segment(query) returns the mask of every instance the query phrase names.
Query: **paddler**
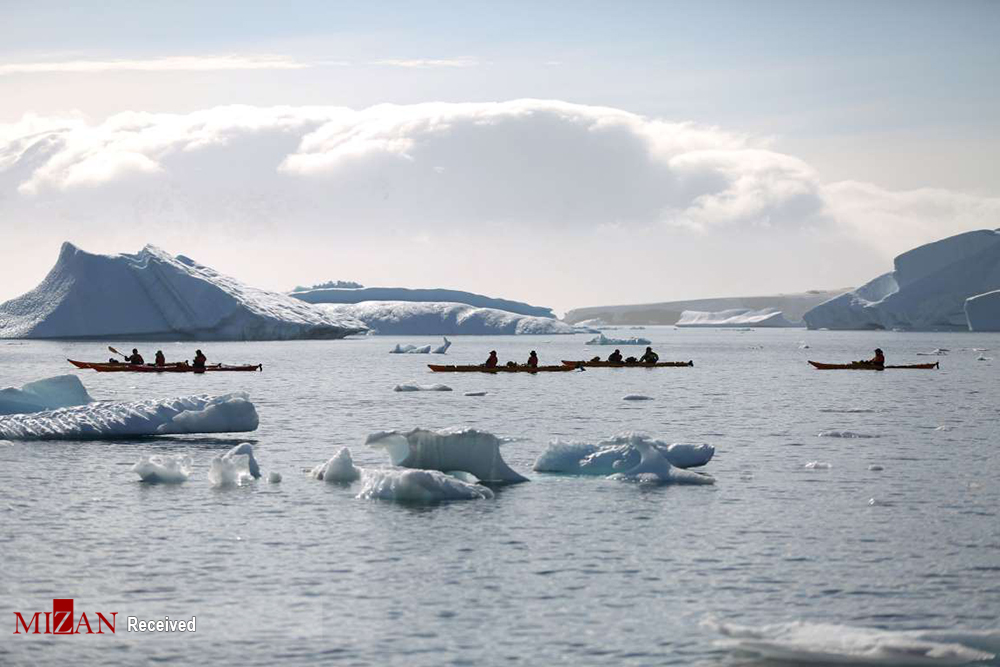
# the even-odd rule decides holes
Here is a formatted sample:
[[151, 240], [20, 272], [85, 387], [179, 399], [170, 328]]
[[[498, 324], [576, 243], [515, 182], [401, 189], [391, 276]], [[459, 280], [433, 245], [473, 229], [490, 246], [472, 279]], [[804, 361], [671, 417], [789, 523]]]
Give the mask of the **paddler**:
[[645, 352], [641, 358], [639, 359], [639, 363], [644, 364], [654, 364], [658, 362], [659, 356], [653, 351], [651, 347], [647, 347]]
[[538, 368], [539, 361], [536, 353], [533, 349], [529, 355], [526, 365], [531, 368]]
[[496, 368], [498, 365], [498, 358], [495, 350], [489, 353], [489, 356], [484, 365], [487, 368]]
[[866, 360], [864, 363], [880, 368], [884, 367], [885, 363], [885, 357], [883, 351], [879, 348], [874, 349], [874, 356], [871, 360]]
[[204, 369], [206, 365], [207, 359], [200, 349], [198, 349], [194, 358], [192, 366], [197, 369]]
[[607, 360], [610, 363], [620, 364], [623, 363], [623, 358], [622, 354], [618, 348], [611, 354], [610, 354]]
[[130, 364], [135, 365], [143, 365], [144, 361], [143, 357], [139, 354], [138, 350], [134, 348], [130, 356], [126, 357], [126, 361]]
[[157, 350], [155, 357], [155, 366], [159, 367], [163, 367], [166, 365], [165, 356], [162, 350]]

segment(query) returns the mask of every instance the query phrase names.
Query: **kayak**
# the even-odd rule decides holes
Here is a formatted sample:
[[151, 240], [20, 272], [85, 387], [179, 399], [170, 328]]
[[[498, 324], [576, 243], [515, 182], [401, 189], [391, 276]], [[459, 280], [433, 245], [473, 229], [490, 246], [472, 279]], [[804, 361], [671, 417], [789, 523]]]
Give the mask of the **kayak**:
[[870, 364], [853, 362], [848, 364], [831, 364], [809, 361], [808, 363], [818, 370], [833, 370], [837, 369], [858, 370], [874, 370], [905, 369], [924, 369], [926, 370], [939, 368], [939, 362], [908, 365], [887, 365], [881, 368]]
[[67, 359], [71, 364], [81, 369], [90, 369], [99, 372], [165, 373], [185, 373], [224, 372], [245, 372], [262, 371], [262, 364], [252, 365], [230, 365], [216, 364], [208, 365], [202, 369], [196, 368], [186, 363], [171, 363], [163, 366], [147, 365], [134, 365], [126, 363], [114, 363], [84, 362]]
[[604, 361], [575, 361], [563, 360], [562, 364], [575, 368], [580, 367], [585, 367], [589, 368], [596, 367], [621, 368], [651, 368], [674, 367], [693, 367], [693, 361], [681, 362], [658, 362], [654, 364], [632, 363], [620, 363]]
[[490, 368], [480, 365], [439, 365], [429, 364], [428, 367], [434, 372], [473, 372], [490, 373], [494, 374], [499, 373], [527, 373], [550, 372], [564, 372], [576, 370], [574, 367], [562, 365], [558, 366], [546, 366], [530, 367], [525, 365], [507, 366], [499, 366]]

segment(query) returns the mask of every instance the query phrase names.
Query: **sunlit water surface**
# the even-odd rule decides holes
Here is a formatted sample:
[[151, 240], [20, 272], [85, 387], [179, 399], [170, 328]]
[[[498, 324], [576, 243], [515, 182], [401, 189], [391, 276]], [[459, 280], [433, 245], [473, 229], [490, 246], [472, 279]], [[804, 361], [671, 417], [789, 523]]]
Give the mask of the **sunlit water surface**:
[[[78, 373], [96, 399], [122, 400], [244, 390], [260, 411], [261, 427], [252, 434], [101, 442], [0, 443], [0, 619], [0, 663], [294, 664], [320, 661], [347, 664], [733, 664], [704, 618], [754, 625], [798, 619], [888, 629], [997, 627], [1000, 610], [999, 361], [977, 361], [980, 355], [1000, 358], [1000, 335], [644, 329], [609, 334], [650, 337], [664, 359], [695, 359], [695, 368], [607, 370], [529, 375], [431, 374], [424, 365], [442, 357], [386, 354], [397, 342], [427, 344], [435, 339], [377, 337], [325, 342], [204, 344], [213, 361], [264, 363], [263, 374], [151, 375]], [[419, 507], [354, 499], [358, 489], [318, 483], [304, 472], [348, 445], [361, 466], [385, 465], [385, 455], [362, 444], [370, 431], [419, 427], [474, 427], [518, 439], [503, 446], [504, 458], [532, 482], [499, 490], [494, 500]], [[706, 469], [718, 482], [708, 487], [651, 487], [608, 480], [533, 473], [532, 462], [553, 437], [594, 442], [625, 430], [641, 430], [671, 442], [709, 442], [718, 454]], [[447, 362], [480, 363], [494, 347], [502, 358], [525, 358], [535, 348], [544, 363], [610, 353], [577, 337], [455, 337]], [[0, 341], [0, 386], [72, 371], [64, 358], [107, 359], [100, 344]], [[48, 611], [54, 597], [73, 597], [79, 611], [118, 611], [119, 627], [113, 636], [29, 637], [11, 635], [12, 612]], [[284, 482], [214, 490], [205, 478], [210, 458], [241, 441], [252, 441], [263, 469], [282, 472]], [[190, 481], [180, 486], [145, 486], [130, 469], [141, 455], [189, 454], [197, 467]], [[804, 362], [859, 359], [879, 345], [894, 362], [941, 361], [940, 371], [818, 372]], [[198, 617], [194, 635], [142, 635], [122, 631], [126, 616], [148, 619]], [[446, 382], [454, 392], [394, 393], [394, 384]], [[191, 357], [195, 344], [162, 344], [169, 358]], [[866, 438], [817, 437], [827, 430], [852, 431]], [[653, 401], [623, 402], [625, 394], [649, 394]], [[946, 357], [915, 356], [948, 347]], [[829, 463], [829, 469], [806, 469], [809, 461]]]

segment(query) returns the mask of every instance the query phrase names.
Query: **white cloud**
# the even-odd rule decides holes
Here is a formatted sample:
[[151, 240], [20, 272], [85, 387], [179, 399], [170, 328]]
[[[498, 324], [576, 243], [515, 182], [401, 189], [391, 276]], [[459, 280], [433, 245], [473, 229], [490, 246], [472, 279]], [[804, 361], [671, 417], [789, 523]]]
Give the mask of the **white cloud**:
[[0, 63], [0, 75], [55, 73], [92, 73], [134, 71], [153, 72], [196, 71], [259, 70], [265, 69], [280, 70], [303, 69], [313, 65], [282, 55], [250, 55], [228, 54], [230, 55], [175, 56], [141, 59], [85, 60], [75, 60], [10, 63]]

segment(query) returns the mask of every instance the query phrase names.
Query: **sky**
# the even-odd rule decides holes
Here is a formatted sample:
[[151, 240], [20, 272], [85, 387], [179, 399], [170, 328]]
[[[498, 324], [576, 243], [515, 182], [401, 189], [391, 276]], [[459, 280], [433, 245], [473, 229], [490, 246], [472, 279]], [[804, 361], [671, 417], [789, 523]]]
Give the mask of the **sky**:
[[891, 268], [892, 257], [919, 244], [971, 229], [1000, 228], [1000, 3], [996, 0], [873, 2], [297, 2], [65, 2], [0, 0], [0, 302], [33, 288], [50, 269], [64, 240], [94, 252], [135, 252], [148, 243], [188, 256], [253, 285], [278, 291], [329, 280], [353, 280], [369, 285], [467, 289], [567, 310], [572, 307], [839, 288], [860, 284]]

